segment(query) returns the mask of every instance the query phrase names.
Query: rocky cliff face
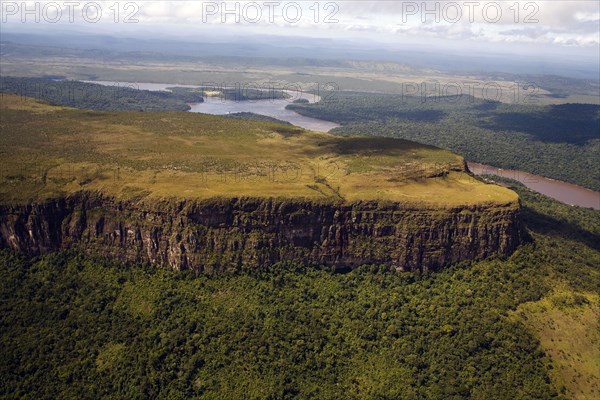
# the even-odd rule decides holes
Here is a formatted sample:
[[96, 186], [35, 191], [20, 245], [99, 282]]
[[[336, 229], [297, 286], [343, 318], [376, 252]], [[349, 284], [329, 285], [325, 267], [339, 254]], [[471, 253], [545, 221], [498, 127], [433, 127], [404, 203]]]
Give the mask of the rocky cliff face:
[[19, 206], [0, 206], [0, 247], [9, 248], [33, 255], [79, 246], [87, 252], [125, 262], [146, 262], [169, 265], [174, 268], [210, 271], [267, 266], [283, 261], [300, 261], [306, 264], [335, 266], [340, 268], [353, 267], [363, 264], [386, 264], [401, 270], [436, 270], [446, 265], [465, 260], [482, 259], [495, 254], [510, 254], [520, 242], [519, 206], [515, 204], [448, 209], [422, 209], [395, 203], [361, 202], [350, 204], [322, 203], [298, 200], [257, 199], [245, 198], [202, 201], [158, 202], [151, 205], [133, 201], [120, 201], [99, 195], [82, 193], [68, 198], [51, 200], [43, 203]]

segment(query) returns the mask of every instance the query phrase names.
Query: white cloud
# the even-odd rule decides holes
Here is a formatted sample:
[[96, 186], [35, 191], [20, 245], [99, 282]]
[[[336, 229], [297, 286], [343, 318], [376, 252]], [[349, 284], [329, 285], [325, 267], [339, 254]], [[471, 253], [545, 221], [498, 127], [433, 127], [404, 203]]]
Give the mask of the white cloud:
[[[279, 6], [269, 7], [263, 0], [255, 1], [226, 2], [225, 8], [229, 11], [237, 10], [238, 18], [226, 12], [222, 1], [118, 1], [121, 19], [133, 10], [131, 4], [137, 7], [134, 17], [139, 21], [138, 28], [154, 29], [160, 33], [182, 34], [212, 27], [216, 29], [220, 26], [239, 29], [240, 33], [260, 30], [264, 33], [331, 36], [358, 35], [372, 39], [393, 40], [397, 38], [427, 38], [490, 42], [556, 44], [574, 46], [600, 46], [600, 1], [558, 1], [540, 0], [536, 1], [494, 0], [454, 1], [450, 0], [388, 1], [295, 1], [279, 0]], [[100, 24], [114, 24], [114, 1], [106, 1], [102, 3], [103, 18], [99, 24], [91, 24], [78, 18], [79, 26], [92, 30], [99, 28]], [[8, 23], [22, 23], [22, 14], [8, 15]], [[26, 1], [28, 9], [51, 2]], [[256, 23], [248, 22], [256, 16], [256, 4], [260, 10], [261, 18]], [[6, 11], [5, 4], [15, 4], [21, 7], [21, 2], [0, 0], [3, 4], [2, 11]], [[301, 17], [296, 19], [296, 4], [301, 4]], [[331, 17], [338, 23], [325, 23], [325, 18], [335, 12]], [[82, 7], [89, 2], [82, 1], [75, 14], [80, 16]], [[66, 4], [54, 0], [53, 4]]]
[[379, 27], [394, 21], [396, 25], [406, 26], [411, 29], [395, 29], [401, 35], [437, 37], [445, 39], [482, 40], [497, 42], [549, 43], [582, 46], [600, 46], [600, 2], [592, 1], [526, 1], [504, 0], [488, 1], [482, 0], [474, 2], [443, 0], [429, 1], [374, 1], [358, 2], [344, 1], [339, 3], [347, 18], [362, 16], [360, 21], [364, 31], [366, 26]]

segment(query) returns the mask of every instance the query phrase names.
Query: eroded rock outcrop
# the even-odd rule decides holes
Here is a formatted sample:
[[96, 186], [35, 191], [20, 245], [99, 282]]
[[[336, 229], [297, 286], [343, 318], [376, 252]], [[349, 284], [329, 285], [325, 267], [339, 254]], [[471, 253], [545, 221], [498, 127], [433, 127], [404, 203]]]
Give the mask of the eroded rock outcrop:
[[303, 200], [238, 198], [200, 201], [158, 202], [120, 201], [97, 194], [80, 193], [69, 197], [23, 206], [0, 206], [0, 247], [9, 248], [33, 255], [79, 246], [87, 252], [126, 262], [147, 262], [169, 265], [174, 268], [210, 271], [268, 266], [281, 261], [300, 261], [306, 264], [335, 266], [340, 268], [353, 267], [364, 264], [387, 264], [402, 270], [436, 270], [446, 265], [460, 261], [485, 258], [495, 254], [510, 254], [520, 243], [519, 204], [515, 203], [442, 209], [420, 208], [396, 203], [375, 201], [341, 204]]

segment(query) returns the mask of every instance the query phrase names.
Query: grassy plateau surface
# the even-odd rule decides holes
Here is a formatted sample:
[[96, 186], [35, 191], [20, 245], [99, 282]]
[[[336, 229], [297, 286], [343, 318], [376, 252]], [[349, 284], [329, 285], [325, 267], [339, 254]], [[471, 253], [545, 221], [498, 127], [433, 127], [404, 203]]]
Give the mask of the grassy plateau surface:
[[100, 112], [59, 107], [24, 97], [4, 93], [0, 99], [0, 132], [1, 176], [0, 197], [4, 203], [20, 203], [67, 195], [80, 191], [93, 191], [124, 199], [246, 197], [277, 197], [349, 202], [376, 199], [443, 207], [476, 204], [505, 204], [518, 200], [515, 193], [499, 186], [481, 183], [465, 172], [463, 158], [448, 151], [400, 139], [367, 137], [338, 137], [271, 122], [238, 120], [208, 115], [177, 112]]

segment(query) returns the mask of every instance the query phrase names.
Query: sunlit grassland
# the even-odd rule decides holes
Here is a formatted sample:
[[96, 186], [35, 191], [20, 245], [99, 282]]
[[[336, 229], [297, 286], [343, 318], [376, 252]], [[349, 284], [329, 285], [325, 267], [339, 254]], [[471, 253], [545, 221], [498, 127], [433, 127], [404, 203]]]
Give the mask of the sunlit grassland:
[[550, 374], [558, 390], [564, 392], [570, 399], [581, 400], [596, 398], [600, 395], [600, 307], [597, 293], [578, 292], [568, 288], [561, 288], [555, 290], [542, 299], [536, 302], [522, 304], [514, 315], [531, 329], [539, 339], [544, 350], [551, 358], [553, 367]]
[[272, 197], [301, 198], [331, 201], [386, 200], [437, 206], [515, 202], [516, 193], [502, 187], [481, 183], [463, 171], [463, 158], [444, 150], [399, 139], [333, 136], [270, 122], [238, 120], [215, 116], [189, 113], [97, 112], [56, 107], [30, 99], [4, 94], [1, 99], [0, 108], [1, 198], [3, 202], [24, 202], [83, 191], [96, 191], [119, 198], [143, 197], [150, 198]]

